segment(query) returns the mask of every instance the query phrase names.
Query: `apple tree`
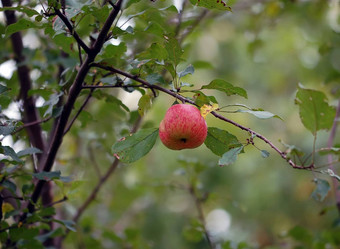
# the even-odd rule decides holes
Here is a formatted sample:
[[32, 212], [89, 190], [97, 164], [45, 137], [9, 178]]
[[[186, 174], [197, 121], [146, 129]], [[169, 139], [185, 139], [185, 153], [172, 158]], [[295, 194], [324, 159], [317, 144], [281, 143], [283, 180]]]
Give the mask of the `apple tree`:
[[[248, 248], [338, 248], [340, 244], [340, 198], [338, 168], [340, 149], [337, 128], [340, 116], [339, 85], [340, 73], [339, 54], [339, 1], [260, 1], [185, 0], [177, 1], [151, 0], [81, 1], [71, 0], [23, 1], [1, 0], [0, 123], [0, 171], [0, 244], [2, 248]], [[233, 224], [231, 228], [230, 215], [221, 208], [232, 210]], [[301, 199], [312, 196], [304, 204]]]

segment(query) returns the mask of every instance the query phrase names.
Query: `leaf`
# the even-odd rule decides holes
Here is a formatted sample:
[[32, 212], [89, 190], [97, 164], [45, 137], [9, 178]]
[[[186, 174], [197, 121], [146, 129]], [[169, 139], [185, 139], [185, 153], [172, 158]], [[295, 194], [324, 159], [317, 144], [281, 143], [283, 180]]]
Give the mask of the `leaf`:
[[124, 7], [125, 8], [127, 8], [131, 5], [135, 3], [137, 3], [141, 0], [130, 0], [126, 1], [126, 3]]
[[215, 154], [219, 156], [221, 156], [228, 151], [233, 148], [242, 146], [242, 145], [235, 136], [224, 130], [214, 127], [209, 127], [207, 137], [204, 143], [207, 147], [209, 149]]
[[38, 25], [34, 22], [26, 19], [21, 19], [14, 23], [9, 25], [6, 29], [6, 35], [7, 37], [14, 33], [31, 28], [33, 28], [37, 29], [42, 27]]
[[35, 237], [38, 240], [42, 243], [46, 241], [47, 239], [54, 238], [59, 236], [63, 236], [64, 234], [63, 229], [60, 227], [47, 233], [42, 234]]
[[42, 151], [40, 149], [32, 147], [33, 148], [28, 148], [18, 152], [18, 154], [17, 152], [18, 157], [22, 157], [28, 155], [36, 154], [38, 153], [42, 153]]
[[226, 4], [223, 0], [190, 0], [190, 2], [194, 5], [202, 7], [209, 9], [213, 9], [227, 11], [231, 11], [231, 7]]
[[11, 147], [7, 146], [1, 146], [0, 144], [0, 153], [5, 154], [3, 155], [11, 157], [15, 162], [22, 164], [23, 163], [24, 163], [18, 156], [17, 154]]
[[104, 58], [120, 57], [124, 55], [124, 54], [127, 50], [127, 47], [125, 43], [121, 42], [119, 45], [115, 45], [111, 44], [107, 45], [104, 49], [104, 51], [101, 56]]
[[16, 241], [24, 239], [25, 240], [30, 240], [34, 238], [35, 236], [39, 235], [39, 229], [37, 228], [19, 227], [18, 228], [14, 228], [9, 230], [9, 234], [12, 241]]
[[218, 109], [219, 108], [218, 104], [209, 105], [205, 104], [200, 108], [201, 116], [205, 119], [208, 114]]
[[15, 193], [17, 188], [17, 186], [11, 181], [5, 179], [1, 184], [1, 186], [5, 187], [6, 188], [12, 192], [13, 193]]
[[297, 92], [295, 102], [299, 106], [299, 110], [300, 118], [304, 126], [314, 135], [316, 135], [317, 131], [324, 129], [329, 129], [332, 127], [333, 121], [335, 117], [335, 108], [328, 105], [328, 101], [326, 96], [324, 93], [315, 90], [302, 88], [302, 86], [300, 85]]
[[332, 147], [330, 148], [323, 148], [318, 151], [319, 154], [322, 155], [326, 155], [331, 154], [336, 155], [340, 155], [340, 148], [336, 147]]
[[318, 178], [317, 177], [314, 181], [316, 184], [316, 186], [314, 190], [311, 195], [311, 197], [318, 201], [322, 202], [325, 198], [330, 190], [330, 185], [328, 182], [328, 181]]
[[104, 23], [109, 15], [110, 10], [108, 6], [108, 5], [101, 6], [100, 8], [95, 6], [96, 5], [85, 5], [82, 7], [82, 11], [83, 11], [85, 15], [90, 14], [95, 17], [98, 21]]
[[236, 95], [243, 96], [241, 97], [247, 98], [247, 93], [243, 88], [239, 87], [235, 87], [231, 84], [221, 79], [216, 79], [212, 81], [207, 85], [203, 85], [201, 89], [215, 89], [223, 92], [227, 94], [227, 96]]
[[304, 152], [299, 148], [294, 145], [291, 145], [287, 144], [280, 140], [281, 144], [283, 144], [286, 148], [285, 154], [286, 153], [289, 159], [290, 158], [293, 156], [302, 157], [304, 154]]
[[63, 94], [62, 92], [60, 93], [55, 93], [51, 95], [50, 96], [48, 101], [45, 101], [43, 105], [41, 106], [48, 106], [48, 107], [43, 116], [45, 117], [51, 115], [52, 115], [53, 109], [54, 106], [58, 103], [60, 96], [64, 95]]
[[205, 104], [210, 105], [212, 103], [218, 104], [217, 103], [217, 101], [215, 97], [213, 96], [208, 96], [203, 93], [204, 92], [198, 91], [194, 91], [195, 93], [193, 97], [194, 100], [197, 105], [201, 107], [202, 106]]
[[112, 146], [112, 152], [116, 158], [125, 163], [131, 163], [138, 160], [145, 155], [151, 150], [155, 143], [158, 136], [158, 128], [151, 128], [147, 129], [141, 130], [134, 134], [130, 136], [124, 138], [119, 141]]
[[192, 64], [195, 69], [212, 69], [214, 68], [210, 62], [204, 61], [196, 61], [192, 63]]
[[261, 150], [261, 154], [263, 158], [267, 158], [271, 155], [270, 154], [269, 152], [265, 150]]
[[173, 64], [176, 69], [176, 66], [180, 63], [182, 59], [183, 51], [179, 43], [176, 38], [172, 37], [165, 36], [165, 41], [166, 39], [165, 46], [166, 51], [167, 49], [168, 56], [168, 60], [173, 63]]
[[144, 95], [139, 99], [138, 106], [138, 114], [139, 112], [140, 116], [144, 116], [144, 115], [149, 108], [150, 110], [151, 105], [151, 101], [152, 99], [150, 95], [146, 94]]
[[14, 131], [16, 127], [12, 125], [0, 125], [0, 135], [4, 135], [5, 136], [9, 135]]
[[243, 146], [235, 148], [234, 148], [223, 154], [222, 158], [220, 158], [219, 163], [220, 166], [226, 166], [230, 165], [236, 161], [237, 159], [237, 155], [243, 150]]
[[277, 115], [273, 114], [267, 111], [262, 111], [246, 110], [240, 110], [242, 109], [238, 110], [235, 112], [247, 113], [251, 114], [258, 118], [263, 119], [268, 119], [274, 117], [282, 119]]
[[64, 225], [65, 227], [74, 232], [76, 232], [76, 227], [75, 229], [76, 223], [74, 221], [70, 220], [54, 220], [54, 221]]
[[51, 180], [56, 179], [60, 179], [61, 173], [60, 171], [53, 171], [49, 172], [43, 171], [44, 172], [35, 173], [31, 174], [34, 175], [32, 176], [40, 180], [50, 181]]
[[8, 88], [5, 86], [1, 84], [0, 85], [0, 94], [4, 94], [3, 93], [10, 90], [10, 88]]
[[140, 54], [140, 57], [142, 57], [146, 59], [156, 59], [160, 61], [164, 60], [168, 58], [168, 53], [166, 49], [161, 45], [157, 43], [153, 43], [146, 51]]
[[194, 69], [193, 65], [190, 65], [186, 67], [183, 71], [179, 72], [178, 73], [178, 77], [181, 78], [189, 74], [193, 74], [194, 73]]
[[9, 10], [25, 13], [27, 16], [31, 17], [35, 15], [39, 15], [39, 13], [35, 10], [28, 7], [26, 6], [20, 5], [16, 7], [6, 7], [0, 8], [0, 11], [4, 11]]
[[162, 83], [160, 84], [165, 84], [165, 81], [163, 77], [162, 76], [162, 75], [155, 73], [151, 74], [150, 74], [146, 77], [146, 81], [151, 84]]
[[313, 239], [312, 235], [310, 234], [308, 230], [300, 226], [295, 226], [295, 227], [289, 230], [288, 235], [298, 241], [304, 242], [306, 243], [310, 243]]
[[182, 233], [184, 237], [187, 241], [194, 242], [196, 243], [201, 241], [204, 238], [203, 233], [203, 229], [199, 228], [201, 227], [188, 226], [184, 228]]

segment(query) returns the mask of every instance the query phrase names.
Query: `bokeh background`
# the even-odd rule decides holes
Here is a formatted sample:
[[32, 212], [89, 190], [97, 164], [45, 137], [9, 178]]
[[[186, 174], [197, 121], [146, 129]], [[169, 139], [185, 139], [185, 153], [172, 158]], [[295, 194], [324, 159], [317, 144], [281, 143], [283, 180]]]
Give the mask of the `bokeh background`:
[[[332, 184], [331, 179], [308, 171], [293, 169], [274, 151], [259, 139], [255, 139], [256, 148], [248, 145], [232, 166], [219, 167], [218, 158], [204, 145], [194, 150], [172, 151], [164, 147], [159, 140], [149, 154], [132, 164], [121, 164], [101, 190], [100, 194], [83, 215], [76, 232], [70, 232], [65, 242], [65, 248], [143, 248], [172, 249], [209, 248], [202, 232], [199, 207], [205, 216], [206, 226], [218, 248], [337, 248], [334, 243], [335, 232], [339, 236], [339, 229], [333, 226], [338, 216], [332, 190], [322, 202], [314, 200], [311, 195], [315, 187], [314, 178], [320, 177]], [[221, 106], [233, 104], [244, 104], [253, 108], [261, 108], [282, 117], [263, 120], [246, 113], [224, 113], [225, 116], [263, 135], [284, 151], [282, 142], [297, 146], [308, 154], [312, 152], [314, 136], [303, 127], [299, 117], [298, 107], [294, 102], [298, 84], [324, 92], [329, 97], [329, 103], [336, 106], [340, 79], [340, 4], [338, 0], [276, 0], [236, 1], [228, 1], [233, 12], [208, 11], [194, 30], [182, 43], [185, 61], [178, 67], [183, 69], [191, 63], [195, 68], [194, 74], [185, 76], [182, 80], [193, 85], [197, 89], [215, 79], [222, 79], [247, 90], [248, 99], [236, 96], [230, 96], [211, 90], [205, 92], [215, 96]], [[66, 194], [69, 201], [57, 205], [62, 217], [72, 217], [112, 162], [111, 146], [120, 138], [127, 135], [135, 118], [98, 94], [89, 104], [64, 140], [55, 168], [74, 180], [62, 188], [55, 187], [56, 201]], [[142, 127], [158, 127], [166, 111], [175, 100], [161, 92], [142, 119]], [[126, 11], [125, 16], [152, 7], [159, 8], [174, 5], [180, 11], [182, 7], [182, 1], [138, 1]], [[141, 93], [114, 89], [107, 92], [118, 97], [132, 111], [136, 111]], [[246, 142], [248, 134], [235, 127], [209, 115], [206, 120], [209, 127], [218, 127], [236, 135], [241, 142]], [[36, 86], [54, 78], [40, 75], [41, 65], [35, 65], [32, 75]], [[188, 19], [204, 10], [188, 3], [183, 18]], [[317, 135], [317, 147], [325, 147], [330, 133], [323, 131]], [[48, 54], [38, 51], [34, 58], [46, 56], [50, 61], [57, 60], [58, 52]], [[27, 46], [34, 44], [34, 34], [28, 30], [24, 37]], [[9, 59], [1, 68], [2, 77], [11, 77], [8, 72]], [[30, 51], [48, 47], [48, 40], [34, 47]], [[271, 155], [267, 158], [263, 158], [259, 149], [267, 150]], [[15, 106], [11, 106], [8, 115], [15, 115]], [[88, 32], [80, 24], [80, 34]], [[126, 25], [137, 25], [132, 18]], [[338, 132], [334, 142], [340, 143]], [[44, 124], [44, 129], [48, 130], [51, 124]], [[197, 199], [203, 200], [197, 208]], [[15, 145], [20, 148], [20, 138]], [[75, 64], [65, 59], [64, 63]], [[76, 109], [82, 105], [80, 100]], [[142, 42], [150, 43], [153, 39]]]
[[[332, 226], [338, 215], [331, 191], [322, 203], [310, 197], [315, 187], [313, 179], [320, 176], [311, 172], [292, 169], [279, 155], [258, 139], [255, 146], [270, 151], [270, 158], [262, 158], [259, 150], [248, 146], [233, 165], [226, 167], [218, 167], [218, 157], [204, 146], [193, 150], [173, 151], [167, 149], [159, 141], [148, 155], [135, 163], [121, 166], [102, 190], [97, 203], [88, 210], [81, 221], [81, 232], [68, 236], [68, 241], [71, 245], [75, 239], [85, 244], [104, 245], [108, 248], [116, 243], [112, 238], [112, 230], [136, 241], [139, 249], [148, 245], [152, 248], [172, 249], [177, 248], [208, 248], [200, 229], [195, 196], [187, 189], [193, 180], [197, 185], [197, 196], [207, 198], [201, 205], [214, 241], [229, 241], [224, 248], [295, 248], [315, 248], [307, 241], [318, 241]], [[294, 103], [298, 84], [322, 91], [329, 97], [331, 104], [336, 105], [336, 97], [332, 94], [339, 85], [340, 73], [340, 45], [339, 1], [281, 1], [236, 1], [231, 4], [233, 11], [229, 13], [209, 12], [194, 31], [183, 43], [186, 60], [181, 66], [185, 68], [189, 64], [195, 65], [195, 73], [182, 79], [198, 88], [214, 79], [221, 78], [248, 91], [248, 99], [232, 96], [228, 97], [215, 91], [207, 92], [216, 97], [220, 106], [239, 103], [255, 108], [260, 108], [278, 115], [283, 119], [262, 120], [248, 114], [224, 114], [229, 118], [264, 135], [280, 148], [284, 149], [280, 142], [296, 145], [307, 153], [312, 153], [313, 135], [303, 127], [299, 117], [298, 108]], [[96, 146], [95, 140], [104, 135], [96, 130], [98, 123], [88, 123], [81, 141], [71, 138], [59, 157], [68, 164], [78, 164], [77, 150], [92, 149], [99, 167], [107, 167], [111, 159], [107, 153], [114, 142], [103, 138], [103, 145]], [[174, 98], [160, 94], [143, 120], [143, 127], [157, 127]], [[89, 111], [100, 124], [116, 131], [123, 130], [112, 116], [107, 116], [107, 108], [96, 102]], [[207, 120], [208, 126], [224, 129], [235, 135], [244, 143], [248, 134], [229, 124], [208, 116]], [[85, 187], [91, 188], [96, 180], [92, 171], [81, 167], [91, 167], [82, 163], [73, 172]], [[140, 93], [121, 92], [119, 96], [126, 105], [136, 110]], [[326, 147], [329, 132], [318, 132], [317, 146]], [[87, 192], [79, 188], [76, 198], [69, 203], [68, 213]], [[299, 227], [296, 240], [289, 235], [294, 227]], [[169, 6], [172, 1], [154, 3]], [[176, 0], [175, 4], [180, 10], [182, 2]], [[331, 185], [331, 179], [325, 178]], [[335, 141], [339, 142], [339, 134]]]

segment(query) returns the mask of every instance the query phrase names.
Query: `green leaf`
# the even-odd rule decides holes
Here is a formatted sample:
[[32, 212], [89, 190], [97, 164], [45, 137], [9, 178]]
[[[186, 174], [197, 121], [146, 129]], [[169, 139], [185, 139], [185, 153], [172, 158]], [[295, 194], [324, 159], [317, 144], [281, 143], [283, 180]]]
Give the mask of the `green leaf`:
[[152, 97], [150, 95], [146, 94], [144, 95], [139, 99], [138, 106], [138, 114], [139, 112], [140, 116], [144, 116], [144, 115], [149, 108], [150, 110]]
[[166, 41], [165, 42], [165, 49], [167, 50], [168, 56], [168, 60], [172, 63], [175, 68], [182, 60], [183, 51], [179, 43], [176, 38], [172, 37], [165, 36]]
[[336, 147], [333, 147], [329, 148], [323, 148], [318, 151], [320, 155], [326, 155], [331, 154], [336, 155], [340, 155], [340, 148]]
[[196, 104], [200, 107], [204, 105], [204, 104], [211, 105], [211, 103], [216, 103], [217, 105], [217, 101], [215, 97], [213, 96], [208, 96], [203, 93], [204, 92], [198, 91], [192, 91], [196, 93], [194, 94], [193, 98], [194, 102], [195, 100], [195, 104]]
[[119, 57], [123, 56], [126, 51], [127, 51], [127, 47], [125, 43], [121, 42], [119, 45], [115, 45], [111, 44], [107, 45], [104, 49], [104, 51], [101, 56], [106, 59], [109, 58], [115, 57]]
[[202, 7], [209, 9], [213, 9], [227, 11], [231, 11], [231, 7], [226, 4], [225, 1], [221, 0], [190, 0], [190, 2], [194, 5]]
[[291, 145], [287, 144], [280, 140], [281, 144], [283, 144], [286, 148], [285, 154], [286, 153], [289, 159], [290, 158], [293, 156], [302, 157], [304, 154], [304, 152], [299, 148], [294, 145]]
[[193, 65], [190, 65], [186, 67], [183, 71], [179, 72], [178, 73], [178, 77], [180, 78], [185, 76], [189, 74], [193, 74], [194, 73], [194, 69]]
[[154, 73], [153, 74], [149, 74], [146, 78], [146, 81], [150, 83], [151, 84], [156, 84], [158, 83], [165, 84], [165, 81], [162, 75]]
[[74, 221], [70, 220], [54, 220], [54, 221], [64, 225], [66, 228], [74, 232], [76, 232], [76, 227], [75, 229], [76, 223]]
[[41, 106], [48, 106], [48, 107], [43, 116], [45, 117], [51, 115], [52, 115], [53, 109], [54, 106], [58, 103], [59, 99], [63, 94], [62, 92], [60, 93], [55, 93], [51, 95], [50, 96], [48, 101], [45, 101], [43, 105]]
[[240, 110], [242, 109], [238, 110], [235, 112], [247, 113], [251, 114], [258, 118], [263, 119], [268, 119], [274, 117], [282, 119], [280, 117], [267, 111], [262, 111], [246, 110]]
[[10, 147], [8, 146], [4, 146], [0, 145], [0, 153], [5, 154], [3, 155], [11, 157], [15, 162], [22, 164], [23, 163], [24, 163], [19, 157], [15, 151]]
[[321, 202], [324, 200], [331, 188], [330, 189], [330, 185], [328, 181], [321, 179], [317, 178], [313, 181], [316, 183], [316, 186], [314, 190], [311, 195], [314, 199]]
[[25, 13], [27, 16], [31, 17], [35, 15], [39, 15], [39, 13], [35, 10], [23, 5], [20, 5], [16, 7], [6, 7], [0, 8], [0, 11], [4, 11], [9, 10]]
[[11, 89], [1, 84], [0, 85], [0, 94], [4, 93], [5, 92], [10, 90]]
[[120, 100], [114, 96], [110, 95], [105, 95], [104, 93], [105, 98], [106, 97], [105, 101], [111, 103], [112, 103], [121, 107], [126, 111], [128, 112], [130, 111], [128, 107]]
[[129, 0], [127, 1], [126, 2], [126, 3], [124, 7], [124, 8], [128, 8], [130, 5], [140, 2], [140, 0]]
[[138, 160], [145, 155], [151, 150], [155, 143], [158, 136], [158, 128], [152, 128], [148, 129], [141, 130], [134, 134], [130, 136], [124, 138], [119, 141], [112, 146], [112, 151], [115, 157], [121, 161], [125, 163], [131, 163]]
[[222, 157], [220, 158], [219, 163], [220, 166], [226, 166], [230, 165], [236, 161], [237, 159], [237, 155], [242, 152], [243, 148], [243, 146], [239, 147], [237, 147], [229, 150], [228, 152], [224, 153]]
[[269, 152], [265, 150], [261, 150], [261, 154], [263, 158], [267, 158], [271, 155], [270, 154]]
[[42, 153], [42, 151], [40, 149], [32, 147], [33, 148], [28, 148], [18, 152], [18, 154], [17, 152], [18, 157], [22, 157], [28, 155], [36, 154], [38, 153]]
[[0, 125], [0, 135], [4, 135], [5, 136], [9, 135], [14, 131], [16, 127], [12, 125]]
[[308, 244], [309, 243], [313, 240], [313, 238], [309, 231], [306, 229], [300, 226], [295, 226], [295, 227], [289, 230], [288, 235], [298, 241], [300, 241]]
[[227, 94], [227, 96], [236, 95], [243, 96], [241, 97], [247, 98], [247, 93], [243, 88], [239, 87], [235, 87], [231, 84], [221, 79], [216, 79], [212, 81], [207, 85], [203, 85], [201, 89], [215, 89], [223, 92]]
[[110, 11], [108, 5], [101, 6], [100, 8], [99, 8], [94, 5], [84, 5], [82, 8], [82, 10], [86, 16], [86, 14], [90, 14], [92, 15], [100, 22], [104, 23], [109, 15]]
[[327, 98], [325, 94], [319, 91], [304, 88], [300, 85], [297, 92], [295, 102], [299, 106], [299, 110], [300, 118], [304, 126], [314, 135], [316, 135], [317, 131], [324, 129], [329, 129], [332, 127], [333, 121], [335, 117], [335, 107], [329, 106]]
[[17, 241], [22, 239], [27, 240], [33, 239], [35, 236], [39, 235], [39, 229], [37, 228], [19, 227], [21, 228], [14, 228], [9, 230], [9, 234], [12, 241]]
[[56, 179], [60, 179], [61, 173], [60, 171], [54, 171], [48, 172], [42, 171], [44, 172], [34, 173], [32, 174], [34, 177], [40, 180], [50, 181], [51, 180]]
[[210, 62], [204, 61], [196, 61], [191, 64], [193, 65], [195, 69], [212, 69], [214, 68]]
[[201, 241], [204, 238], [203, 233], [203, 229], [199, 228], [201, 227], [188, 226], [184, 228], [182, 233], [184, 237], [187, 241], [194, 242], [196, 243]]
[[157, 59], [160, 61], [167, 59], [168, 55], [168, 53], [166, 49], [164, 47], [157, 43], [153, 43], [147, 51], [150, 55], [150, 59], [156, 58]]
[[34, 22], [26, 19], [21, 19], [14, 23], [9, 25], [6, 29], [6, 35], [7, 37], [14, 33], [31, 28], [33, 28], [37, 29], [42, 27], [38, 25]]
[[11, 190], [12, 193], [15, 193], [16, 191], [17, 186], [11, 181], [5, 179], [1, 184], [2, 186], [10, 190]]
[[213, 153], [219, 156], [221, 156], [228, 151], [233, 148], [242, 146], [242, 145], [235, 136], [224, 130], [214, 127], [209, 127], [207, 137], [204, 143]]
[[47, 233], [42, 234], [35, 237], [36, 239], [42, 243], [46, 241], [47, 239], [52, 238], [58, 237], [64, 235], [63, 229], [60, 227]]

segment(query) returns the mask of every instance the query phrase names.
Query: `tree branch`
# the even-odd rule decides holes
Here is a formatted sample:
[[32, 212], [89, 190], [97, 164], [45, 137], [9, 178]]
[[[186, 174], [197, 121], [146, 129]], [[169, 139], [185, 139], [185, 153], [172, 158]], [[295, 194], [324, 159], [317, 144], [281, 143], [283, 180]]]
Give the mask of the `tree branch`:
[[[175, 92], [165, 88], [159, 85], [155, 85], [148, 82], [142, 79], [137, 76], [115, 68], [113, 67], [105, 66], [94, 62], [91, 66], [98, 67], [124, 76], [140, 83], [145, 87], [158, 90], [174, 97], [184, 103], [189, 103], [195, 105], [197, 104], [195, 102]], [[235, 122], [221, 115], [216, 112], [211, 112], [212, 115], [221, 120], [231, 124], [253, 135], [262, 140], [266, 143], [273, 149], [294, 168], [297, 169], [311, 170], [314, 168], [314, 164], [307, 166], [298, 165], [291, 160], [287, 157], [286, 153], [277, 148], [272, 142], [262, 135], [254, 131], [253, 130]]]
[[195, 188], [195, 185], [194, 187], [192, 183], [189, 187], [189, 192], [193, 198], [195, 203], [195, 207], [196, 207], [198, 213], [198, 217], [202, 225], [204, 234], [206, 238], [210, 249], [214, 249], [215, 247], [215, 246], [211, 240], [208, 232], [206, 228], [206, 221], [202, 206], [202, 201], [197, 194], [197, 192]]
[[[75, 30], [73, 26], [65, 14], [62, 13], [59, 9], [55, 8], [54, 7], [55, 12], [58, 16], [64, 23], [69, 30], [72, 35], [75, 39], [80, 47], [82, 47], [87, 54], [90, 52], [90, 48], [86, 45]], [[63, 10], [64, 12], [64, 9]]]
[[[26, 128], [29, 138], [29, 139], [33, 146], [45, 152], [45, 140], [43, 139], [41, 126], [39, 124], [39, 116], [35, 106], [35, 101], [32, 96], [28, 96], [28, 92], [31, 88], [32, 84], [31, 79], [29, 75], [30, 71], [26, 64], [24, 63], [25, 59], [23, 52], [24, 47], [23, 46], [22, 37], [20, 32], [17, 32], [11, 35], [11, 40], [16, 62], [17, 64], [17, 69], [20, 87], [20, 97], [23, 101], [24, 115], [23, 119], [24, 123], [32, 123], [35, 125], [27, 126]], [[7, 25], [13, 24], [17, 22], [17, 19], [14, 11], [6, 10], [5, 14]], [[11, 7], [12, 5], [11, 0], [2, 0], [3, 7]], [[37, 155], [39, 162], [41, 161], [45, 154], [43, 153]]]
[[[89, 70], [91, 65], [105, 42], [105, 38], [112, 24], [116, 18], [120, 10], [123, 0], [118, 0], [115, 7], [111, 12], [98, 36], [93, 48], [88, 54], [80, 68], [70, 90], [69, 95], [57, 124], [56, 129], [54, 133], [52, 138], [50, 147], [48, 151], [46, 159], [43, 165], [43, 171], [49, 172], [53, 166], [57, 153], [62, 142], [66, 126], [71, 113], [75, 102], [82, 88], [83, 82]], [[31, 201], [28, 204], [28, 209], [30, 213], [34, 212], [36, 202], [37, 202], [40, 196], [46, 181], [40, 179], [35, 187], [35, 188], [31, 197]], [[22, 219], [25, 219], [27, 214], [23, 214]]]

